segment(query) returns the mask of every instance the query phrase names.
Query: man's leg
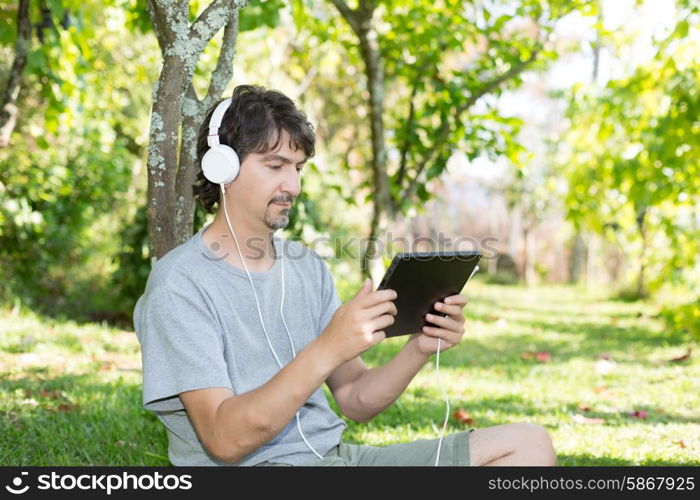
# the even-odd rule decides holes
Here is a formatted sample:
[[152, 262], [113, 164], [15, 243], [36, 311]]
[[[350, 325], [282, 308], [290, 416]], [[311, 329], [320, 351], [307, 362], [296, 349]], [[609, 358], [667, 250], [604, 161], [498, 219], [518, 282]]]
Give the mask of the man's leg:
[[542, 427], [534, 424], [524, 423], [514, 423], [473, 430], [470, 434], [470, 464], [474, 466], [556, 466], [556, 454], [553, 447], [551, 438], [546, 430]]

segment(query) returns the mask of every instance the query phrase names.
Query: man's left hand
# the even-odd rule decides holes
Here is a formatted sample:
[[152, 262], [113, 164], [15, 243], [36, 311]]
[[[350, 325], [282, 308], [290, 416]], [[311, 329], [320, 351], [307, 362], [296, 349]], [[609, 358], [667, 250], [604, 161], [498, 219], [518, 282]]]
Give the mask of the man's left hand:
[[438, 339], [442, 339], [440, 345], [441, 352], [456, 345], [461, 341], [465, 331], [465, 317], [463, 311], [464, 306], [467, 304], [467, 298], [463, 295], [454, 295], [445, 298], [442, 302], [435, 302], [434, 309], [440, 313], [448, 314], [446, 316], [426, 314], [425, 320], [430, 323], [434, 325], [425, 326], [421, 333], [417, 333], [412, 335], [409, 342], [413, 342], [419, 353], [428, 356], [437, 352], [438, 343]]

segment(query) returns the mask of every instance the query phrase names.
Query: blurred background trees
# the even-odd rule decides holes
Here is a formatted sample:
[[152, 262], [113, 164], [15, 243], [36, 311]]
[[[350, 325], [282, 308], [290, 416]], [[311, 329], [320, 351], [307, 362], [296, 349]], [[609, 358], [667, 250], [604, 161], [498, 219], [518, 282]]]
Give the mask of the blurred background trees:
[[[129, 325], [133, 306], [143, 290], [153, 256], [160, 255], [202, 225], [209, 217], [189, 202], [178, 206], [176, 194], [186, 192], [192, 173], [192, 135], [207, 105], [239, 84], [252, 83], [283, 90], [306, 111], [317, 130], [318, 155], [312, 162], [286, 236], [302, 239], [328, 258], [343, 299], [353, 292], [364, 274], [380, 279], [384, 264], [398, 250], [379, 244], [388, 233], [414, 243], [431, 237], [490, 239], [497, 253], [486, 262], [487, 279], [497, 282], [577, 282], [589, 286], [606, 286], [623, 299], [655, 299], [672, 327], [696, 332], [700, 322], [698, 244], [700, 240], [699, 109], [700, 12], [692, 1], [457, 1], [357, 0], [251, 0], [247, 2], [181, 2], [190, 25], [212, 4], [239, 7], [235, 39], [221, 27], [202, 49], [181, 88], [183, 105], [174, 108], [179, 117], [169, 130], [178, 132], [171, 155], [162, 155], [167, 178], [149, 177], [149, 161], [157, 159], [154, 99], [164, 64], [154, 26], [159, 26], [157, 4], [131, 0], [62, 0], [0, 1], [0, 88], [7, 117], [0, 122], [8, 142], [0, 147], [0, 298], [6, 307], [29, 307], [48, 314]], [[172, 202], [147, 215], [157, 187], [164, 189]], [[168, 235], [153, 248], [157, 223], [182, 220], [165, 228]], [[212, 86], [219, 65], [222, 78]]]

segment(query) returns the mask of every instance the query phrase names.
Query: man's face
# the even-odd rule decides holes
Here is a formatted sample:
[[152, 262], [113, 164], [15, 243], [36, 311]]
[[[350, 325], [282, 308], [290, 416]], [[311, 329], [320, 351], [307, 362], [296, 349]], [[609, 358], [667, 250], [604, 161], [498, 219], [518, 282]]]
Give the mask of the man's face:
[[227, 196], [230, 190], [234, 208], [241, 211], [254, 227], [258, 224], [263, 224], [269, 229], [275, 230], [286, 227], [289, 223], [289, 212], [294, 201], [299, 195], [301, 188], [301, 172], [304, 166], [305, 154], [302, 148], [294, 150], [287, 132], [283, 131], [282, 141], [276, 150], [271, 150], [264, 154], [256, 153], [249, 154], [242, 163], [239, 175], [227, 188]]

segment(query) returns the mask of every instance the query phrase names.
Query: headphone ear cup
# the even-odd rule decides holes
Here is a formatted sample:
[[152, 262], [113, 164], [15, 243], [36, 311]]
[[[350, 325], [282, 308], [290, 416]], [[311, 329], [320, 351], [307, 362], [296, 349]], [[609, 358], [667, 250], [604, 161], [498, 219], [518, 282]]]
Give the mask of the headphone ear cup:
[[211, 148], [207, 151], [202, 159], [202, 170], [205, 177], [210, 181], [216, 184], [227, 184], [236, 179], [240, 169], [240, 164], [238, 155], [232, 148], [226, 145], [219, 144]]

